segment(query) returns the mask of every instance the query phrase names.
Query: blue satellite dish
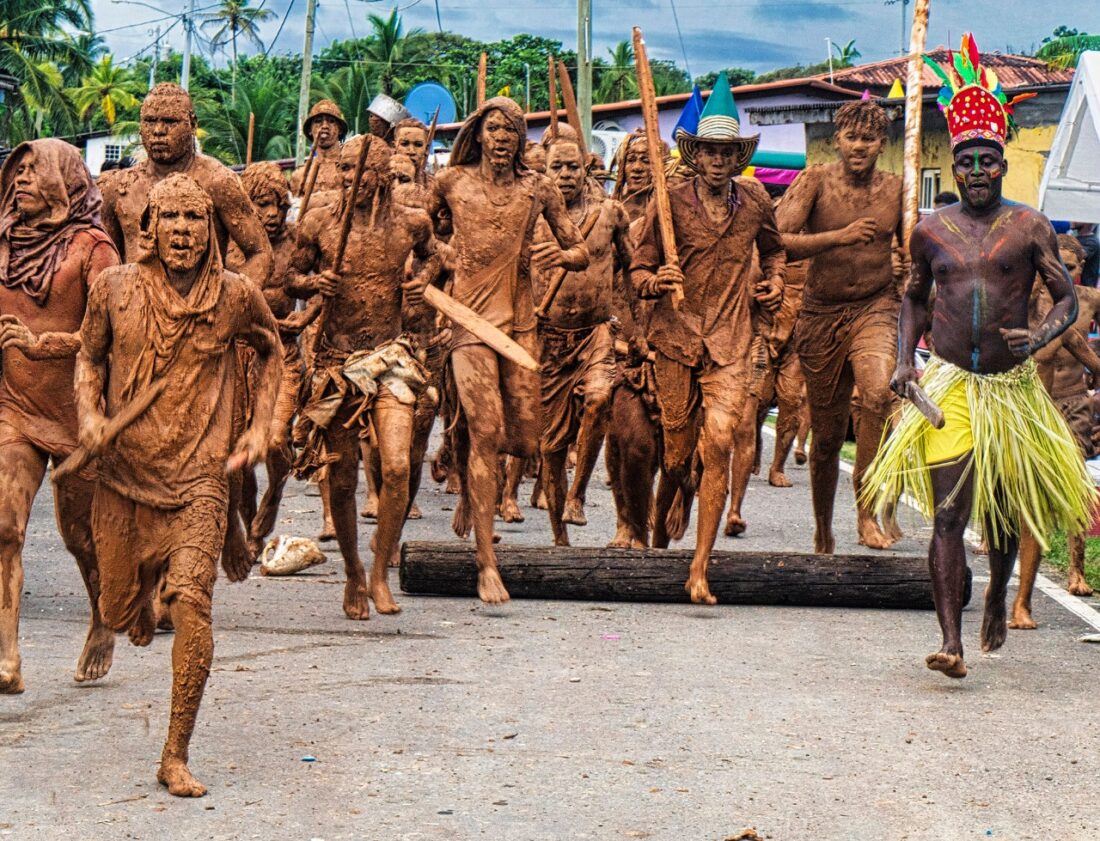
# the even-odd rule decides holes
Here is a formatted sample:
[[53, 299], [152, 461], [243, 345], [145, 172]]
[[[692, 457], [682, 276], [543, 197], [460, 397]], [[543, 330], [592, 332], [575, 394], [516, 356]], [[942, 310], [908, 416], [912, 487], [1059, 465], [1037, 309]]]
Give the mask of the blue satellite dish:
[[438, 124], [455, 122], [457, 111], [455, 101], [449, 90], [438, 82], [427, 81], [415, 85], [409, 92], [404, 101], [405, 106], [412, 116], [421, 120], [426, 124], [430, 124], [437, 108], [439, 109]]

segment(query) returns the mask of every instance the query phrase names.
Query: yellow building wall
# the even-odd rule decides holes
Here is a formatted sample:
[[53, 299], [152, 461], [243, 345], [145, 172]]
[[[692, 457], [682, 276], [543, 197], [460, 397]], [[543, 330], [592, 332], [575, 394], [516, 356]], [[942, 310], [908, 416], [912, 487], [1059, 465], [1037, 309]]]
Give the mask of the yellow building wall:
[[[1052, 124], [1022, 129], [1008, 142], [1005, 155], [1008, 167], [1003, 194], [1008, 199], [1033, 206], [1037, 205], [1040, 182], [1057, 126]], [[921, 168], [939, 168], [941, 177], [941, 189], [957, 191], [951, 176], [952, 158], [948, 134], [943, 130], [923, 133]], [[837, 158], [830, 138], [809, 138], [807, 144], [807, 165], [827, 163]], [[903, 146], [900, 138], [889, 141], [878, 163], [879, 167], [898, 174], [902, 172]]]

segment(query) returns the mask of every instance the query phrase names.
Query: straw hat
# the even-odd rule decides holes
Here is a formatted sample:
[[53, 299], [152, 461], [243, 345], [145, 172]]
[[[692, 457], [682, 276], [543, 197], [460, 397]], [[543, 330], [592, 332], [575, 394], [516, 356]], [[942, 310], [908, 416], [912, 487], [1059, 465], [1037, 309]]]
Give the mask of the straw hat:
[[745, 136], [740, 135], [739, 113], [734, 101], [725, 71], [719, 75], [703, 110], [695, 134], [682, 128], [678, 130], [676, 139], [682, 160], [695, 171], [695, 156], [703, 143], [729, 145], [735, 148], [737, 159], [736, 171], [740, 172], [748, 165], [759, 141], [759, 135]]

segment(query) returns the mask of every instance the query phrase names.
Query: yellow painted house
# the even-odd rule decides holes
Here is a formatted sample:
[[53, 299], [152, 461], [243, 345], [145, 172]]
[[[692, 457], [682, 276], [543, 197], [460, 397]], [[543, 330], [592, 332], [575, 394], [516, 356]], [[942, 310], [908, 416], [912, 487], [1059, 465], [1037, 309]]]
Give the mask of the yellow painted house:
[[[1005, 148], [1008, 167], [1004, 190], [1006, 198], [1036, 206], [1043, 171], [1074, 71], [1051, 70], [1044, 62], [1030, 57], [992, 53], [982, 55], [982, 62], [995, 71], [1010, 99], [1018, 93], [1033, 92], [1038, 96], [1017, 105], [1015, 116], [1019, 129]], [[907, 72], [907, 58], [899, 58], [835, 71], [832, 84], [858, 92], [868, 91], [886, 107], [892, 118], [887, 146], [879, 162], [879, 167], [900, 174], [902, 170], [904, 102], [896, 93]], [[931, 209], [932, 199], [941, 190], [955, 190], [950, 176], [952, 159], [946, 122], [935, 101], [941, 84], [930, 68], [923, 67], [924, 107], [922, 118], [921, 209]], [[837, 157], [832, 145], [833, 119], [839, 103], [748, 109], [756, 125], [802, 123], [806, 132], [806, 166], [830, 162]], [[945, 65], [949, 63], [948, 49], [940, 47], [931, 53], [934, 60]]]

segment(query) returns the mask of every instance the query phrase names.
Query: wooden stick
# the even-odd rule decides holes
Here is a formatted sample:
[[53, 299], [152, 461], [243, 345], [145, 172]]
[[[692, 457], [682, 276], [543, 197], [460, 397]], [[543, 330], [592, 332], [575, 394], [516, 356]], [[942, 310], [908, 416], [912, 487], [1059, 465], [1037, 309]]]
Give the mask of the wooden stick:
[[916, 0], [914, 7], [908, 65], [905, 102], [903, 188], [903, 238], [902, 247], [907, 249], [910, 236], [919, 219], [919, 201], [921, 145], [923, 53], [925, 48], [929, 15], [930, 0]]
[[[665, 265], [679, 268], [678, 252], [673, 225], [661, 144], [655, 90], [647, 55], [644, 38], [639, 27], [633, 27], [633, 38], [636, 72], [644, 120], [645, 134], [653, 183], [653, 195], [656, 201], [658, 225], [661, 238]], [[673, 309], [679, 310], [683, 301], [683, 289], [678, 286], [670, 292]]]
[[427, 137], [427, 153], [430, 154], [436, 133], [439, 115], [441, 106], [436, 107], [429, 129]]
[[442, 314], [471, 333], [495, 351], [520, 366], [534, 372], [539, 370], [538, 364], [522, 346], [475, 312], [434, 286], [428, 285], [425, 289], [423, 295], [425, 301]]
[[[536, 310], [536, 316], [544, 317], [552, 305], [568, 273], [568, 270], [559, 268], [551, 280], [541, 302]], [[602, 210], [598, 206], [584, 221], [580, 230], [582, 239], [586, 239], [598, 220]]]
[[556, 81], [556, 60], [552, 54], [548, 56], [548, 80], [549, 100], [550, 122], [549, 126], [551, 142], [558, 140], [558, 112], [557, 103], [558, 95]]
[[[142, 415], [165, 389], [168, 381], [162, 378], [151, 383], [113, 416], [108, 418], [103, 429], [103, 448], [109, 447], [123, 431]], [[88, 465], [94, 457], [83, 446], [79, 446], [52, 472], [51, 481], [56, 482], [71, 474], [78, 472]]]
[[558, 73], [563, 102], [566, 110], [567, 120], [576, 133], [578, 145], [582, 155], [582, 159], [587, 166], [587, 148], [574, 93], [573, 86], [564, 62], [559, 60], [558, 65]]
[[255, 116], [254, 112], [249, 112], [249, 119], [247, 137], [246, 162], [246, 166], [251, 165], [253, 157], [253, 149], [255, 130]]
[[906, 397], [929, 422], [935, 429], [942, 429], [945, 424], [945, 417], [941, 408], [931, 400], [921, 386], [915, 382], [909, 382], [906, 388]]
[[487, 52], [481, 52], [479, 60], [477, 83], [477, 105], [480, 109], [486, 98], [487, 62]]
[[[309, 207], [319, 172], [320, 166], [320, 162], [311, 158], [313, 165], [308, 171], [302, 201], [299, 208], [298, 219], [304, 218], [305, 214]], [[313, 156], [316, 157], [316, 152]]]

